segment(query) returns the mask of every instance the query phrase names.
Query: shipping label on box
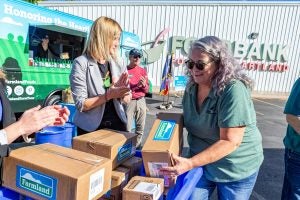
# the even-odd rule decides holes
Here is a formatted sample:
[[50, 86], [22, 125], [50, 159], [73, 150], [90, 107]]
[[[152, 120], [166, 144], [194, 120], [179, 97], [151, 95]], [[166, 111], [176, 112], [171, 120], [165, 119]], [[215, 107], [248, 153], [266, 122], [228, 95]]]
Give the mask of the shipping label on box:
[[129, 182], [124, 188], [123, 191], [123, 200], [142, 199], [140, 200], [149, 199], [154, 200], [158, 200], [163, 198], [163, 190], [164, 180], [159, 178], [135, 176]]
[[143, 193], [149, 194], [151, 195], [153, 200], [158, 200], [160, 197], [162, 193], [161, 194], [161, 189], [159, 184], [150, 183], [146, 182], [138, 182], [138, 183], [133, 189], [133, 191]]
[[104, 181], [104, 169], [102, 169], [98, 171], [90, 176], [89, 193], [89, 200], [93, 199], [94, 198], [103, 191]]

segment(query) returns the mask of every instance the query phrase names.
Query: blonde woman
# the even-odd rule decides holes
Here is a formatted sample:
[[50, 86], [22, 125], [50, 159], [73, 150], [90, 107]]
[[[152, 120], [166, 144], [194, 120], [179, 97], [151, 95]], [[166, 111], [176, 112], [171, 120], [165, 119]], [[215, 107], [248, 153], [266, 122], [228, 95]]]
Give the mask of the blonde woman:
[[91, 28], [88, 40], [85, 48], [83, 54], [75, 59], [73, 63], [73, 67], [70, 76], [71, 89], [77, 110], [74, 117], [74, 122], [78, 129], [78, 135], [104, 128], [108, 128], [123, 131], [127, 131], [126, 127], [127, 119], [122, 102], [128, 103], [131, 98], [130, 90], [128, 86], [128, 76], [126, 68], [119, 64], [118, 55], [119, 41], [122, 30], [119, 24], [113, 19], [106, 17], [101, 17], [95, 20]]

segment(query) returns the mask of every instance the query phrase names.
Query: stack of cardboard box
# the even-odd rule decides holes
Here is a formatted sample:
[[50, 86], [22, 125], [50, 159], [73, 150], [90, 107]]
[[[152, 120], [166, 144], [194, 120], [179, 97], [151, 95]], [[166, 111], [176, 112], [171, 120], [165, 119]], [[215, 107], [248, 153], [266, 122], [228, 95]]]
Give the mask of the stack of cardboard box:
[[[136, 135], [132, 133], [103, 129], [73, 138], [73, 149], [66, 148], [50, 144], [37, 145], [18, 149], [11, 152], [10, 156], [4, 159], [3, 171], [3, 185], [20, 193], [35, 199], [63, 199], [81, 200], [108, 199], [121, 200], [123, 195], [123, 199], [160, 199], [164, 190], [164, 186], [169, 186], [169, 181], [167, 177], [161, 177], [159, 174], [159, 169], [164, 166], [169, 166], [173, 165], [171, 157], [171, 153], [179, 155], [182, 149], [182, 139], [183, 119], [181, 114], [177, 113], [159, 113], [155, 121], [143, 148], [142, 153], [143, 160], [137, 157], [132, 157], [135, 155]], [[145, 169], [147, 177], [138, 176], [143, 165]]]
[[147, 176], [156, 177], [161, 177], [165, 179], [164, 183], [166, 187], [170, 186], [170, 182], [169, 177], [163, 177], [158, 173], [161, 167], [171, 166], [174, 164], [171, 157], [171, 153], [178, 155], [181, 153], [183, 144], [183, 117], [181, 113], [159, 113], [155, 121], [147, 139], [142, 149], [142, 156], [146, 174]]

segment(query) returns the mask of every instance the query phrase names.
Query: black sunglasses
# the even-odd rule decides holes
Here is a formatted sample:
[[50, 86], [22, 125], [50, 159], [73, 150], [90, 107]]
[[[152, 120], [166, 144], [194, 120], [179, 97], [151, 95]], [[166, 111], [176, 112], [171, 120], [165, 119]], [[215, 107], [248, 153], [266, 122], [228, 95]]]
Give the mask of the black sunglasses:
[[134, 55], [133, 58], [137, 59], [135, 58], [142, 58], [138, 55]]
[[216, 60], [212, 60], [206, 63], [204, 63], [204, 62], [200, 60], [196, 62], [193, 61], [189, 59], [189, 61], [188, 59], [185, 63], [186, 65], [189, 69], [193, 69], [193, 68], [195, 65], [197, 69], [200, 70], [204, 70], [205, 66], [209, 64], [210, 63], [214, 62]]

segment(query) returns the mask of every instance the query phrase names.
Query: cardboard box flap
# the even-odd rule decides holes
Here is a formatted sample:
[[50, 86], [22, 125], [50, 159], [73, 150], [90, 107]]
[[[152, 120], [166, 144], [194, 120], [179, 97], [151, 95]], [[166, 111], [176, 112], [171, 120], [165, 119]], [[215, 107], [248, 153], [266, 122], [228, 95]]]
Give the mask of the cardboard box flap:
[[161, 112], [157, 114], [157, 119], [164, 120], [170, 120], [170, 119], [174, 120], [178, 123], [182, 123], [183, 121], [183, 117], [182, 113], [169, 113]]
[[108, 146], [113, 146], [116, 144], [120, 143], [120, 141], [125, 141], [129, 138], [131, 138], [135, 136], [135, 134], [134, 133], [124, 132], [114, 130], [106, 129], [102, 129], [97, 131], [96, 131], [79, 136], [74, 138], [76, 140], [84, 141], [88, 141], [87, 145], [88, 144], [93, 150], [95, 148], [95, 144], [100, 144]]
[[[112, 173], [112, 183], [111, 188], [117, 187], [118, 186], [127, 179], [126, 176], [128, 177], [128, 175], [126, 175], [126, 172], [119, 171], [113, 170]], [[129, 173], [128, 171], [127, 174]]]
[[[36, 166], [47, 166], [48, 170], [58, 171], [71, 177], [78, 177], [85, 174], [87, 170], [88, 171], [106, 162], [112, 162], [105, 158], [95, 155], [63, 147], [48, 143], [44, 144], [38, 145], [33, 146], [25, 147], [14, 150], [11, 152], [8, 158], [13, 159], [19, 160], [23, 162], [29, 162]], [[67, 162], [71, 159], [74, 162]], [[78, 166], [80, 166], [80, 170], [78, 170]], [[52, 161], [55, 160], [55, 162]]]

